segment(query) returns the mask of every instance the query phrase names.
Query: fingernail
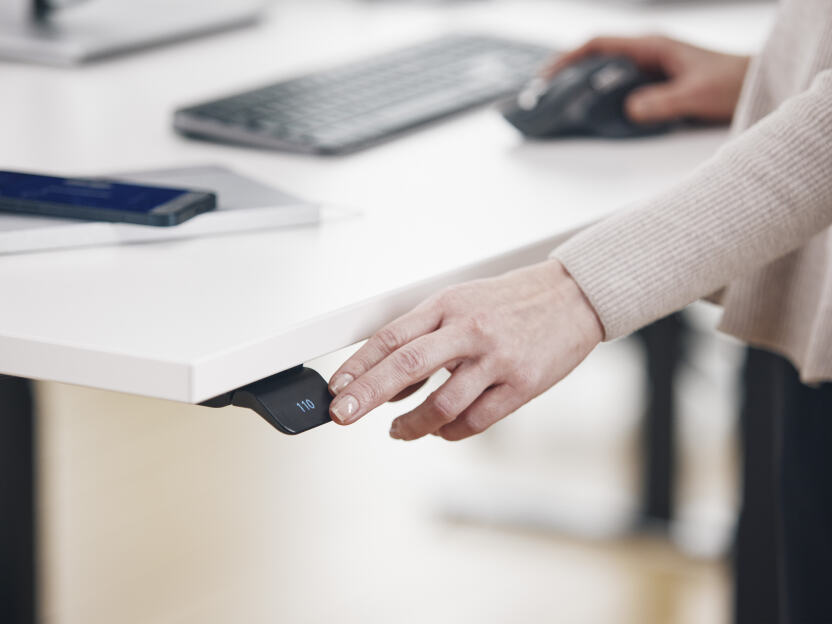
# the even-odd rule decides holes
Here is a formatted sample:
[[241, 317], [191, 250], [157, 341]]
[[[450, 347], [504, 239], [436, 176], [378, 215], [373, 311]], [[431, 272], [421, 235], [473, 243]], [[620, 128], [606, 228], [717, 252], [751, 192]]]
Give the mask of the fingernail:
[[391, 425], [389, 433], [391, 437], [396, 439], [400, 439], [401, 435], [400, 428], [398, 420], [394, 420]]
[[332, 403], [331, 408], [332, 415], [343, 424], [350, 424], [354, 419], [354, 417], [358, 410], [358, 401], [351, 395], [345, 395], [337, 399]]
[[347, 373], [341, 373], [332, 379], [329, 386], [330, 391], [333, 395], [337, 395], [341, 391], [355, 379], [351, 374]]

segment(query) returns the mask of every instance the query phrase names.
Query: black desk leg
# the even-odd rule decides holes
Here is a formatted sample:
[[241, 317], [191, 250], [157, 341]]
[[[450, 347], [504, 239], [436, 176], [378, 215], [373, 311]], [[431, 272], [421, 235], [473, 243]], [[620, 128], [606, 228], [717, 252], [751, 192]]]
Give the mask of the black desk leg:
[[644, 343], [649, 383], [648, 404], [642, 431], [643, 464], [641, 514], [640, 523], [648, 527], [666, 527], [673, 519], [676, 468], [675, 455], [675, 437], [674, 382], [677, 369], [683, 355], [683, 344], [686, 328], [680, 314], [675, 314], [655, 322], [639, 331], [636, 336]]
[[0, 375], [0, 622], [7, 624], [32, 624], [36, 621], [35, 506], [35, 423], [30, 384], [27, 380]]
[[779, 520], [780, 501], [777, 483], [779, 475], [779, 415], [782, 410], [784, 371], [787, 365], [777, 356], [754, 348], [748, 349], [743, 374], [744, 396], [740, 422], [742, 446], [742, 496], [739, 520], [734, 547], [734, 624], [775, 624], [783, 621], [782, 566]]

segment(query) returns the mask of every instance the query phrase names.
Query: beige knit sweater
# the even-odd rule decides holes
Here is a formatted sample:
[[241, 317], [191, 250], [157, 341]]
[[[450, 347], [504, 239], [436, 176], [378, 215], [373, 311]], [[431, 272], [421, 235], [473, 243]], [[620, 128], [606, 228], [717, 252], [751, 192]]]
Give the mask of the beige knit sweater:
[[620, 212], [582, 231], [553, 252], [583, 289], [601, 319], [608, 340], [622, 336], [719, 289], [724, 312], [719, 328], [751, 344], [768, 348], [788, 357], [798, 368], [805, 383], [832, 380], [832, 133], [832, 0], [783, 0], [775, 27], [760, 55], [752, 62], [735, 115], [733, 138], [685, 181], [660, 196]]

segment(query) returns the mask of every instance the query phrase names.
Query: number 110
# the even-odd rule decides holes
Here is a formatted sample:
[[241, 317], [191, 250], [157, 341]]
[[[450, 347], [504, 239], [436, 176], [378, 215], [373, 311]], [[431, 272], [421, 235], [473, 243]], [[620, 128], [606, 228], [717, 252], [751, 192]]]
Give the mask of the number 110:
[[296, 403], [296, 406], [300, 409], [303, 414], [315, 408], [315, 405], [313, 401], [309, 399], [304, 399]]

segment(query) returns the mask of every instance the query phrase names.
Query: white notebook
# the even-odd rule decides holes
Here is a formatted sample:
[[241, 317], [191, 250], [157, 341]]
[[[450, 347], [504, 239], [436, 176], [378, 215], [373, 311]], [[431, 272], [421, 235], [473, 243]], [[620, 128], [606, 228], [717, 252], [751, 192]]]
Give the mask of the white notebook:
[[0, 213], [0, 254], [6, 254], [72, 247], [107, 245], [170, 240], [315, 223], [320, 220], [320, 207], [220, 166], [200, 166], [187, 168], [125, 173], [106, 177], [126, 181], [155, 185], [209, 190], [217, 193], [218, 204], [215, 210], [197, 216], [171, 228], [120, 223], [98, 222]]

